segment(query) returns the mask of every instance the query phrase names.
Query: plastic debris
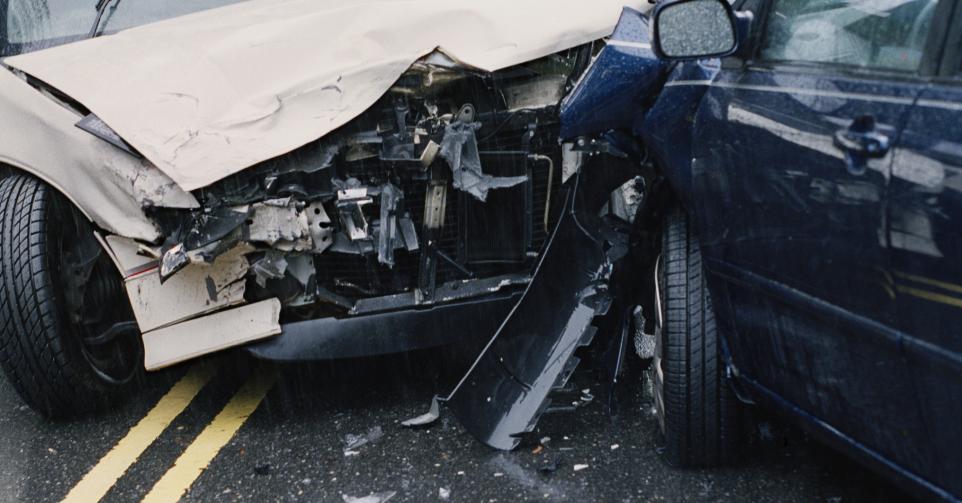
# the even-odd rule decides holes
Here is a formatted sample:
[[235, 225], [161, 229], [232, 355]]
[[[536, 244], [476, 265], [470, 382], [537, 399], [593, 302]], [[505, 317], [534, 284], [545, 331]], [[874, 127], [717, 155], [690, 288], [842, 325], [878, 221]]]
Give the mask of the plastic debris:
[[610, 448], [612, 451], [620, 448], [620, 445], [618, 444], [612, 444]]
[[450, 497], [451, 493], [450, 489], [449, 489], [443, 487], [439, 488], [438, 495], [440, 499], [444, 500], [448, 500]]
[[256, 475], [265, 476], [270, 474], [271, 468], [270, 464], [266, 464], [255, 465], [254, 471]]
[[492, 176], [484, 173], [482, 167], [475, 132], [482, 127], [482, 123], [457, 121], [448, 125], [445, 129], [445, 133], [441, 146], [440, 155], [448, 162], [453, 176], [452, 180], [454, 188], [469, 193], [478, 200], [484, 202], [491, 189], [514, 187], [529, 180], [527, 176], [503, 177]]
[[367, 496], [359, 497], [355, 497], [342, 494], [343, 503], [384, 503], [390, 500], [397, 494], [396, 491], [385, 491], [383, 492], [373, 493]]
[[594, 398], [593, 394], [590, 393], [590, 389], [583, 389], [582, 392], [581, 401], [587, 403], [592, 402]]
[[575, 464], [572, 469], [576, 472], [586, 469], [590, 466], [586, 464]]
[[439, 418], [440, 414], [440, 399], [436, 396], [432, 401], [430, 408], [428, 412], [417, 417], [403, 421], [402, 426], [411, 428], [427, 426], [431, 424]]
[[559, 454], [553, 457], [547, 458], [538, 469], [542, 473], [549, 474], [554, 472], [558, 470], [562, 463], [563, 456]]
[[374, 426], [365, 433], [363, 434], [349, 434], [345, 435], [345, 441], [346, 445], [345, 450], [345, 456], [350, 451], [356, 450], [358, 448], [369, 443], [377, 441], [384, 436], [383, 429], [379, 426]]

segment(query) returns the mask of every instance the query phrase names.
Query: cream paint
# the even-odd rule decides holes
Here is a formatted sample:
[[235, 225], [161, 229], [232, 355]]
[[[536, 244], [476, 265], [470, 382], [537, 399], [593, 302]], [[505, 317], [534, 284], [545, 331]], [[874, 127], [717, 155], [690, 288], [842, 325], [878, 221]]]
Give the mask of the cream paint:
[[158, 370], [193, 358], [280, 334], [282, 330], [279, 321], [281, 306], [279, 299], [270, 299], [259, 302], [212, 314], [148, 332], [143, 334], [145, 366], [146, 370]]
[[197, 189], [322, 137], [367, 110], [417, 60], [438, 49], [463, 64], [492, 72], [610, 35], [624, 6], [651, 8], [642, 0], [487, 0], [483, 2], [459, 0], [253, 0], [8, 59], [4, 62], [43, 80], [85, 105], [185, 190]]
[[249, 267], [244, 252], [249, 251], [238, 248], [218, 257], [212, 264], [190, 264], [162, 284], [155, 268], [125, 279], [125, 287], [140, 330], [145, 332], [245, 303], [245, 278]]
[[146, 201], [177, 207], [197, 206], [196, 199], [180, 189], [164, 174], [152, 166], [75, 127], [80, 116], [30, 86], [22, 79], [6, 69], [0, 68], [0, 114], [6, 125], [0, 137], [0, 162], [37, 176], [63, 193], [92, 221], [106, 231], [150, 242], [160, 237], [154, 226], [143, 213], [141, 206]]

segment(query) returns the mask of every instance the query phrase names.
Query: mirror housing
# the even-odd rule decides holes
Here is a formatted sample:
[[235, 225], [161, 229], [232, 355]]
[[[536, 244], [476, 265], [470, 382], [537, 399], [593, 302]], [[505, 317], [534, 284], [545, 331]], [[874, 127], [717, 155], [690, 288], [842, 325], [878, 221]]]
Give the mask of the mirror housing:
[[736, 13], [727, 0], [672, 0], [658, 4], [652, 17], [652, 50], [661, 59], [669, 61], [684, 61], [726, 57], [737, 53], [743, 41], [747, 38], [752, 17], [751, 13]]

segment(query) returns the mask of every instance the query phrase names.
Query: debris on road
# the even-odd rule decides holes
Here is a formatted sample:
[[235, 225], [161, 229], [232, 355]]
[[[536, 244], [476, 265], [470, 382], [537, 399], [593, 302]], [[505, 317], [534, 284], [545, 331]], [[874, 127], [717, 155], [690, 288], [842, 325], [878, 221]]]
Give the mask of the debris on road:
[[439, 488], [438, 495], [440, 499], [444, 500], [448, 500], [450, 497], [451, 493], [450, 489], [449, 489], [443, 487]]
[[377, 441], [384, 436], [383, 429], [379, 426], [374, 426], [365, 433], [363, 434], [349, 434], [345, 435], [345, 440], [346, 446], [344, 452], [345, 456], [357, 455], [356, 449], [369, 443]]
[[254, 467], [254, 471], [256, 475], [263, 476], [269, 475], [271, 470], [271, 464], [259, 464]]
[[572, 469], [576, 472], [586, 469], [590, 466], [586, 464], [575, 464]]
[[538, 471], [542, 473], [547, 474], [553, 473], [558, 470], [561, 465], [563, 458], [560, 454], [546, 459], [538, 469]]
[[384, 503], [390, 500], [397, 494], [396, 491], [385, 491], [383, 492], [373, 493], [369, 495], [361, 497], [355, 497], [343, 494], [342, 495], [343, 503]]

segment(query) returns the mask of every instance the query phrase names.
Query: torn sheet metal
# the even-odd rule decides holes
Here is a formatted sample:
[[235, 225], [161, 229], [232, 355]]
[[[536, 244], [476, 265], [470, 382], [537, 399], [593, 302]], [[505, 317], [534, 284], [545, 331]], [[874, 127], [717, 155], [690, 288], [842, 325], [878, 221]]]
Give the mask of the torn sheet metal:
[[301, 252], [313, 250], [315, 246], [307, 212], [298, 207], [298, 203], [291, 198], [273, 199], [253, 205], [251, 218], [248, 227], [248, 241], [264, 243], [282, 251], [296, 251]]
[[195, 209], [199, 205], [192, 195], [180, 189], [169, 177], [153, 166], [76, 127], [80, 116], [33, 88], [25, 81], [6, 69], [0, 67], [0, 114], [8, 126], [0, 137], [0, 162], [34, 175], [48, 183], [65, 195], [97, 226], [109, 232], [151, 242], [161, 237], [158, 231], [141, 209], [145, 205]]
[[145, 366], [146, 370], [156, 370], [207, 354], [266, 338], [281, 333], [281, 328], [279, 323], [281, 304], [276, 298], [263, 301], [147, 332], [143, 334]]
[[419, 59], [437, 50], [463, 65], [493, 71], [529, 61], [610, 35], [623, 5], [643, 6], [643, 0], [528, 0], [524, 2], [493, 0], [468, 4], [446, 0], [343, 2], [339, 0], [253, 0], [126, 30], [118, 33], [10, 58], [5, 62], [55, 87], [90, 109], [134, 148], [186, 190], [194, 190], [323, 137], [370, 107]]
[[595, 331], [591, 324], [595, 317], [606, 313], [611, 303], [608, 282], [614, 265], [627, 251], [627, 238], [612, 229], [596, 216], [577, 211], [574, 192], [569, 192], [564, 203], [564, 211], [533, 279], [520, 302], [512, 311], [467, 374], [447, 398], [435, 400], [428, 414], [406, 422], [410, 427], [432, 421], [440, 413], [439, 401], [446, 403], [468, 431], [490, 446], [506, 450], [514, 448], [520, 441], [519, 436], [532, 430], [549, 401], [548, 394], [566, 383], [578, 362], [574, 354], [576, 349], [589, 343]]
[[[251, 246], [242, 244], [216, 258], [212, 264], [192, 263], [183, 268], [180, 272], [162, 283], [156, 271], [158, 264], [156, 260], [134, 269], [133, 274], [125, 279], [126, 289], [141, 331], [146, 332], [229, 307], [244, 303], [245, 279], [249, 266], [245, 255], [252, 251]], [[117, 256], [129, 256], [130, 252], [119, 248], [117, 240], [109, 241]]]
[[447, 161], [452, 173], [453, 188], [467, 192], [482, 202], [486, 201], [488, 192], [493, 189], [514, 187], [529, 180], [527, 176], [497, 177], [484, 173], [477, 144], [476, 131], [482, 127], [481, 123], [456, 121], [446, 126], [445, 132], [440, 151], [440, 156]]
[[103, 238], [102, 244], [116, 265], [123, 278], [128, 278], [144, 272], [150, 270], [156, 269], [158, 264], [157, 257], [141, 251], [142, 246], [132, 239], [114, 235], [108, 235]]

